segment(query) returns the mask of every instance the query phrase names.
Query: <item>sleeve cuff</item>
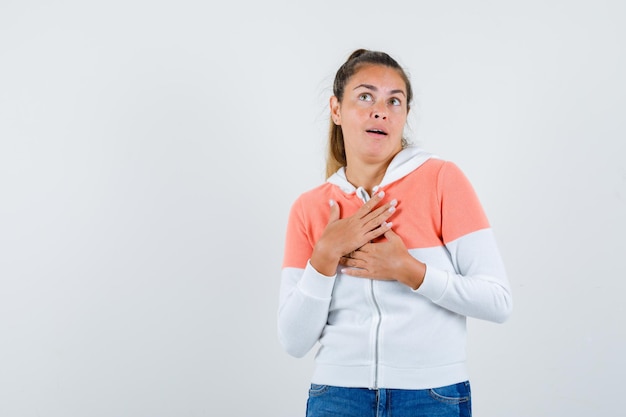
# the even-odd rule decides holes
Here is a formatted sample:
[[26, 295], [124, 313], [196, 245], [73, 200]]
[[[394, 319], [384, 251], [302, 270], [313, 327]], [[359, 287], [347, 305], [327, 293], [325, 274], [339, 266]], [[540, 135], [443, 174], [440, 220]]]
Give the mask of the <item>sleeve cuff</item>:
[[426, 270], [426, 274], [420, 287], [416, 290], [413, 291], [428, 298], [432, 301], [435, 302], [441, 299], [444, 295], [447, 289], [450, 277], [448, 272], [434, 268], [428, 265]]
[[331, 276], [327, 276], [319, 273], [308, 261], [301, 279], [298, 284], [298, 286], [301, 292], [308, 296], [320, 299], [330, 299], [336, 278], [336, 275]]

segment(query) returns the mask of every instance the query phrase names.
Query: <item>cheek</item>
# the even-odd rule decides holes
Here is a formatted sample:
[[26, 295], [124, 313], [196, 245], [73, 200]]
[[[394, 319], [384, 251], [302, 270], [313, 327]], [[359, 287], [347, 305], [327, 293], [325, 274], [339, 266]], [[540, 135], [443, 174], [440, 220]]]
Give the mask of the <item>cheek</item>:
[[361, 123], [366, 116], [364, 111], [360, 109], [350, 109], [352, 110], [342, 112], [342, 125], [354, 126]]
[[407, 114], [403, 111], [395, 114], [394, 115], [394, 124], [400, 125], [403, 126], [406, 124], [407, 120]]

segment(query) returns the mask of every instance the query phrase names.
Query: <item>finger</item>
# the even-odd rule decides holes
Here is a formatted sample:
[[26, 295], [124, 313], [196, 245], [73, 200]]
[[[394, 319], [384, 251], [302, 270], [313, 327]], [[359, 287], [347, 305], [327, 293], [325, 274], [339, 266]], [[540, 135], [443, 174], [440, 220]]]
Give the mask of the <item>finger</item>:
[[345, 261], [340, 263], [343, 265], [347, 267], [354, 268], [363, 268], [365, 264], [364, 263], [363, 261], [360, 261], [356, 259], [348, 258], [342, 258], [346, 260]]
[[356, 251], [354, 252], [359, 253], [366, 254], [370, 252], [370, 247], [373, 247], [374, 244], [370, 243], [367, 243], [362, 246]]
[[369, 241], [371, 241], [378, 237], [382, 236], [383, 235], [389, 230], [390, 230], [394, 223], [390, 222], [384, 222], [379, 226], [365, 234], [365, 238]]
[[396, 210], [397, 201], [394, 198], [394, 200], [372, 212], [362, 219], [366, 221], [365, 226], [366, 229], [369, 230], [373, 229], [383, 224]]
[[399, 235], [394, 231], [391, 228], [385, 232], [384, 235], [388, 242], [396, 242], [396, 244], [400, 244], [405, 247], [404, 241], [400, 235]]
[[349, 259], [353, 258], [355, 253], [357, 249], [354, 250], [344, 254], [341, 258], [345, 259]]
[[391, 228], [384, 233], [385, 238], [390, 241], [399, 237]]
[[370, 212], [366, 214], [362, 217], [364, 220], [368, 221], [377, 217], [384, 216], [389, 217], [392, 213], [396, 211], [397, 201], [395, 198], [387, 203], [375, 209], [370, 210]]
[[385, 192], [381, 190], [369, 199], [357, 212], [361, 218], [365, 216], [373, 210], [378, 204], [381, 201], [385, 194]]
[[333, 199], [329, 200], [330, 210], [330, 214], [328, 224], [329, 224], [340, 219], [340, 212], [338, 204]]
[[385, 276], [375, 271], [371, 271], [365, 268], [346, 267], [341, 269], [341, 271], [343, 274], [355, 277], [371, 279], [381, 281], [396, 281], [396, 279]]
[[365, 278], [369, 276], [369, 274], [367, 270], [363, 268], [353, 267], [346, 267], [341, 269], [341, 271], [343, 274], [355, 277], [361, 277]]

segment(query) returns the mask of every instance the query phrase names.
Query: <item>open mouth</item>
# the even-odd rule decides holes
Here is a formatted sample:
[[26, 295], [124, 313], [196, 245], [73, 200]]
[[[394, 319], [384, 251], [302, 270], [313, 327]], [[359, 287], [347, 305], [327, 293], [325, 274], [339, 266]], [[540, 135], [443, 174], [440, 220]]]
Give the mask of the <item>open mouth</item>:
[[384, 131], [379, 129], [369, 129], [365, 131], [369, 132], [367, 133], [372, 133], [382, 135], [386, 135], [388, 134]]

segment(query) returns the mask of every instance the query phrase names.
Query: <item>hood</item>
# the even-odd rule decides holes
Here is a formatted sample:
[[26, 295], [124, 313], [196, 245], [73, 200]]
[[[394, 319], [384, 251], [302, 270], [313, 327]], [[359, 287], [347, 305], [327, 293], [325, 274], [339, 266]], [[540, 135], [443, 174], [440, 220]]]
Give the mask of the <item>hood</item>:
[[[384, 186], [397, 180], [407, 175], [420, 166], [430, 158], [438, 158], [437, 156], [415, 146], [408, 146], [402, 150], [392, 159], [380, 184], [375, 188]], [[362, 187], [356, 187], [347, 180], [345, 173], [345, 167], [344, 166], [326, 180], [328, 182], [337, 186], [346, 193], [357, 192], [365, 201], [370, 198]]]

